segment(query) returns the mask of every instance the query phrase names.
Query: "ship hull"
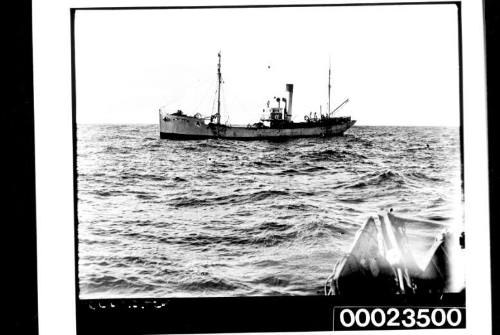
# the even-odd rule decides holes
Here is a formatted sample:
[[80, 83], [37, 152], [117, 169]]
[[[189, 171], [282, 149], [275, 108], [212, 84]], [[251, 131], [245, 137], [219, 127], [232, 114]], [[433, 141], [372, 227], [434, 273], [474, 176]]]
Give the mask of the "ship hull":
[[270, 128], [262, 128], [230, 126], [213, 124], [214, 123], [206, 124], [201, 119], [185, 116], [174, 116], [169, 114], [164, 116], [160, 115], [160, 138], [164, 139], [181, 140], [190, 140], [215, 138], [239, 140], [273, 140], [297, 138], [312, 137], [322, 137], [341, 136], [347, 130], [355, 124], [354, 120], [338, 124], [334, 124], [316, 125], [312, 123], [304, 123], [294, 124], [290, 127]]

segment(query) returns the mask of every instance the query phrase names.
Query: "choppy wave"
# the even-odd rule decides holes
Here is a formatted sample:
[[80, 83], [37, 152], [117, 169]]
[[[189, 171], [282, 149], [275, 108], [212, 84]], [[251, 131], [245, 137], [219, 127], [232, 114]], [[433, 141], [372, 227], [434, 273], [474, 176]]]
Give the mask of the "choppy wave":
[[[303, 295], [316, 294], [335, 263], [348, 249], [359, 226], [371, 215], [389, 207], [406, 216], [434, 220], [447, 224], [462, 225], [461, 206], [460, 153], [458, 128], [353, 127], [344, 137], [293, 140], [281, 142], [245, 142], [216, 140], [184, 141], [159, 140], [155, 125], [79, 126], [77, 135], [79, 271], [81, 297], [239, 296], [244, 295]], [[420, 226], [412, 234], [432, 234], [432, 226]]]

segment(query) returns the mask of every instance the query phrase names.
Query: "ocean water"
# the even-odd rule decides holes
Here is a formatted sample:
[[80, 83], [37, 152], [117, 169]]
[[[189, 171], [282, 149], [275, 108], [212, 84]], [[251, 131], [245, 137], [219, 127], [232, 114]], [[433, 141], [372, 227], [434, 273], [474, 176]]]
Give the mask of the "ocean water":
[[[391, 208], [402, 216], [434, 220], [460, 229], [463, 225], [459, 128], [421, 127], [353, 127], [342, 137], [297, 139], [280, 142], [261, 141], [245, 142], [221, 140], [175, 141], [159, 139], [158, 125], [78, 125], [77, 134], [79, 285], [81, 298], [146, 297], [305, 295], [322, 294], [324, 283], [338, 259], [348, 252], [356, 232], [369, 216]], [[410, 240], [426, 242], [414, 248], [416, 253], [423, 253], [436, 234], [436, 228], [412, 226], [408, 233]]]

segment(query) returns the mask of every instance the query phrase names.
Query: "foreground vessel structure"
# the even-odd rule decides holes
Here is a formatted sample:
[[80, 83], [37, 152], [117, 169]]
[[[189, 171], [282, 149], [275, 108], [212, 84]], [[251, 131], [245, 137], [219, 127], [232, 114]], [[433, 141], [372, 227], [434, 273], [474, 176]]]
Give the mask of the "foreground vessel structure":
[[[359, 230], [349, 253], [345, 255], [337, 262], [332, 273], [328, 278], [325, 284], [325, 295], [337, 295], [377, 297], [390, 295], [413, 294], [435, 294], [440, 295], [444, 292], [455, 292], [464, 291], [465, 283], [462, 278], [454, 278], [452, 268], [462, 266], [465, 246], [465, 236], [463, 232], [459, 235], [447, 226], [435, 221], [411, 219], [394, 215], [392, 211], [371, 216]], [[425, 255], [418, 257], [414, 253], [406, 232], [407, 227], [413, 225], [437, 229], [435, 240], [426, 250]], [[417, 241], [412, 241], [414, 245], [425, 245], [423, 236]]]
[[287, 98], [274, 97], [274, 107], [268, 100], [267, 109], [263, 110], [266, 116], [256, 123], [245, 126], [233, 126], [221, 123], [220, 90], [222, 82], [221, 67], [221, 54], [219, 53], [217, 71], [218, 88], [217, 93], [217, 111], [209, 117], [204, 117], [199, 114], [188, 116], [181, 110], [171, 113], [159, 110], [160, 138], [180, 140], [191, 139], [206, 139], [213, 138], [243, 140], [280, 139], [310, 137], [322, 137], [339, 136], [355, 124], [356, 120], [351, 120], [351, 117], [332, 117], [331, 115], [346, 103], [348, 99], [332, 111], [330, 109], [330, 69], [328, 80], [328, 111], [324, 114], [320, 112], [320, 116], [315, 115], [306, 116], [304, 122], [292, 122], [293, 84], [286, 84]]

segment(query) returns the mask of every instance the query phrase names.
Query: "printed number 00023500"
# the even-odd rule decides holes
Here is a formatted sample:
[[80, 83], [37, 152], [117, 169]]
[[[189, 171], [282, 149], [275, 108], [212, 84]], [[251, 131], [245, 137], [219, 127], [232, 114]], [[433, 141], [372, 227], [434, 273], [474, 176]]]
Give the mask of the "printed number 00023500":
[[334, 309], [334, 316], [335, 320], [334, 325], [334, 330], [363, 329], [394, 329], [417, 328], [462, 328], [465, 326], [464, 319], [464, 309], [451, 307], [427, 308], [398, 307], [360, 308], [353, 307], [349, 308], [338, 308]]

